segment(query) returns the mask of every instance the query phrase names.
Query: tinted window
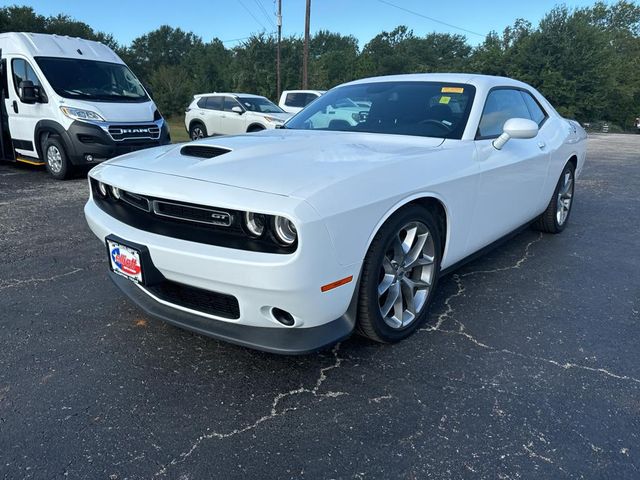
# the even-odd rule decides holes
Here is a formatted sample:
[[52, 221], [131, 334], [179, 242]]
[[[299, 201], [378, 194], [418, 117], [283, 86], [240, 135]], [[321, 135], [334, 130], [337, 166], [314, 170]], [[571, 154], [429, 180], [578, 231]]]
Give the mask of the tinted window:
[[29, 80], [33, 82], [34, 86], [40, 86], [40, 83], [33, 69], [30, 64], [26, 61], [22, 59], [12, 59], [12, 65], [14, 85], [17, 91], [21, 82], [25, 80]]
[[308, 105], [310, 103], [319, 97], [315, 94], [311, 93], [307, 93], [304, 102], [304, 106]]
[[511, 89], [498, 89], [490, 92], [487, 98], [480, 122], [479, 127], [479, 136], [485, 138], [499, 136], [503, 131], [504, 122], [512, 118], [520, 118], [531, 119], [529, 111], [519, 90]]
[[224, 97], [224, 111], [232, 111], [232, 107], [239, 106], [239, 104], [234, 98], [230, 97]]
[[351, 85], [336, 88], [321, 96], [286, 124], [286, 128], [297, 129], [365, 132], [389, 134], [410, 135], [458, 139], [462, 137], [475, 93], [474, 86], [463, 84], [447, 84], [439, 82], [377, 82]]
[[207, 97], [206, 105], [205, 109], [206, 108], [210, 110], [222, 110], [222, 105], [223, 101], [222, 97], [218, 96], [210, 96], [212, 97]]
[[288, 93], [285, 100], [285, 105], [292, 107], [302, 108], [309, 103], [306, 99], [306, 93]]
[[527, 92], [521, 91], [521, 93], [530, 113], [531, 119], [536, 122], [539, 126], [543, 123], [546, 117], [545, 113], [536, 100]]
[[207, 97], [203, 97], [198, 100], [197, 105], [200, 108], [206, 108]]

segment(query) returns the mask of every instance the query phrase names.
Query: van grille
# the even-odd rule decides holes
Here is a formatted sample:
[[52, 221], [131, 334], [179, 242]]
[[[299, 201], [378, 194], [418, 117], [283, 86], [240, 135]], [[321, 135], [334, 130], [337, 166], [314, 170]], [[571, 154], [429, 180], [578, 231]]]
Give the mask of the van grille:
[[155, 124], [138, 124], [136, 125], [110, 125], [108, 128], [108, 132], [114, 141], [122, 141], [138, 139], [150, 139], [155, 140], [160, 138], [160, 128]]

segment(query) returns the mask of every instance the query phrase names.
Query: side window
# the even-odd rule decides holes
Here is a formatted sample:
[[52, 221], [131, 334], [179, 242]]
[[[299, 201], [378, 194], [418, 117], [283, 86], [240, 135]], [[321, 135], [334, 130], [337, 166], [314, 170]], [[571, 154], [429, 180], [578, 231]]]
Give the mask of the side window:
[[286, 106], [302, 108], [309, 102], [305, 103], [306, 98], [304, 93], [289, 93], [286, 97], [285, 104]]
[[539, 127], [543, 124], [547, 117], [546, 113], [539, 104], [533, 97], [530, 93], [521, 90], [521, 93], [527, 106], [530, 113], [531, 119], [537, 123]]
[[519, 90], [511, 89], [498, 89], [490, 92], [487, 98], [479, 125], [478, 133], [480, 138], [489, 138], [499, 136], [503, 130], [504, 123], [511, 118], [520, 118], [531, 119], [531, 115]]
[[34, 86], [40, 86], [40, 83], [35, 72], [29, 63], [23, 59], [17, 58], [12, 60], [12, 66], [14, 86], [17, 94], [20, 83], [25, 80], [29, 80], [33, 82]]
[[224, 97], [224, 111], [232, 111], [232, 107], [239, 106], [239, 104], [236, 99], [235, 99], [231, 97]]
[[218, 96], [210, 96], [212, 97], [207, 97], [206, 107], [204, 108], [211, 110], [222, 110], [222, 97]]
[[206, 108], [207, 98], [208, 97], [202, 97], [198, 100], [197, 105], [198, 107], [203, 109]]

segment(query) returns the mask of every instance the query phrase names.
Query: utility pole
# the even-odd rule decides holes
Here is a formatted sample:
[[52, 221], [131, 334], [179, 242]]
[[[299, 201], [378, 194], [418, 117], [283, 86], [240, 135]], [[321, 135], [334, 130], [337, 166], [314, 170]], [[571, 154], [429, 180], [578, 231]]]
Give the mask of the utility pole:
[[277, 23], [277, 95], [276, 100], [278, 103], [281, 95], [281, 43], [282, 21], [282, 0], [278, 0]]
[[305, 32], [303, 52], [303, 69], [302, 88], [307, 90], [308, 86], [308, 68], [309, 46], [310, 15], [311, 0], [306, 0]]

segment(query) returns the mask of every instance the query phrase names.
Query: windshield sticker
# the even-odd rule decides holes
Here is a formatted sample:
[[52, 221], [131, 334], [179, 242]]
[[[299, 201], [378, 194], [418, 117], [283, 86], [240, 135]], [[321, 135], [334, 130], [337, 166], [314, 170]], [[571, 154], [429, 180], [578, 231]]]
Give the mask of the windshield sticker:
[[440, 104], [448, 104], [450, 102], [451, 98], [452, 97], [446, 96], [442, 96], [439, 101]]
[[462, 87], [442, 87], [441, 89], [441, 93], [462, 93], [464, 92], [464, 88]]

